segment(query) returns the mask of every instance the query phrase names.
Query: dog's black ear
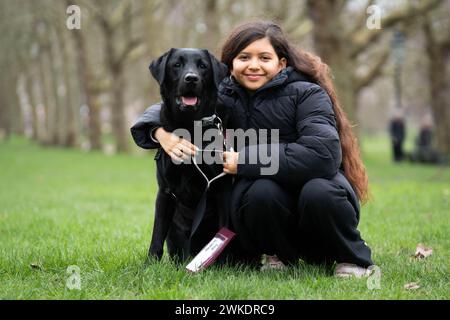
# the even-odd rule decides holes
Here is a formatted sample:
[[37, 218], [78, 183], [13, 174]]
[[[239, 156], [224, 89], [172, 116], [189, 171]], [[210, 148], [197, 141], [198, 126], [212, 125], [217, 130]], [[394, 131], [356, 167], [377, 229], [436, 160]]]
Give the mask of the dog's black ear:
[[158, 81], [159, 85], [162, 85], [165, 75], [165, 70], [168, 59], [172, 53], [172, 52], [176, 49], [172, 48], [157, 59], [152, 61], [149, 67], [149, 69], [153, 77]]
[[228, 69], [226, 65], [218, 60], [214, 55], [207, 50], [205, 50], [209, 56], [211, 63], [213, 71], [214, 81], [216, 88], [219, 88], [219, 85], [224, 78], [228, 75]]

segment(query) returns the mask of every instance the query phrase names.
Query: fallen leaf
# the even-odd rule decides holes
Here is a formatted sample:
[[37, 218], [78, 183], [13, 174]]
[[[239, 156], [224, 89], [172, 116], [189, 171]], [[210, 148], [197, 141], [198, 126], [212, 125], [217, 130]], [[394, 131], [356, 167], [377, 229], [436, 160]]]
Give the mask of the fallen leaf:
[[408, 283], [404, 285], [404, 289], [411, 290], [415, 290], [420, 288], [420, 285], [419, 284], [415, 282], [410, 282], [412, 283]]
[[416, 258], [422, 259], [427, 257], [431, 255], [433, 251], [432, 248], [425, 247], [423, 244], [418, 244], [414, 256]]
[[31, 264], [30, 262], [30, 266], [33, 270], [34, 269], [42, 270], [42, 265], [38, 262], [32, 262]]

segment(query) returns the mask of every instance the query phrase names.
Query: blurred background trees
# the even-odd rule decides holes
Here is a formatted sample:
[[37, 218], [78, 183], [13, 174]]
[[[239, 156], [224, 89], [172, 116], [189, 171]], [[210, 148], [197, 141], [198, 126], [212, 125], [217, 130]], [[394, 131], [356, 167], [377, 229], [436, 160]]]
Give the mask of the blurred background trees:
[[[64, 1], [52, 0], [0, 0], [0, 17], [2, 52], [0, 59], [0, 139], [5, 139], [12, 134], [24, 135], [42, 144], [114, 152], [127, 152], [133, 149], [129, 129], [135, 119], [145, 108], [159, 100], [159, 89], [148, 73], [148, 63], [172, 47], [200, 47], [209, 49], [220, 57], [220, 47], [228, 31], [237, 24], [252, 19], [271, 19], [279, 23], [300, 48], [317, 53], [331, 68], [339, 96], [351, 120], [357, 125], [359, 136], [386, 131], [389, 118], [396, 108], [401, 108], [406, 112], [408, 124], [411, 128], [418, 127], [421, 118], [428, 114], [433, 115], [439, 149], [448, 154], [450, 150], [450, 72], [449, 68], [450, 32], [450, 0], [385, 1], [359, 0], [245, 0], [192, 0], [188, 1], [162, 0], [68, 0]], [[81, 29], [69, 29], [65, 23], [74, 15], [66, 9], [71, 5], [78, 5], [81, 15]]]

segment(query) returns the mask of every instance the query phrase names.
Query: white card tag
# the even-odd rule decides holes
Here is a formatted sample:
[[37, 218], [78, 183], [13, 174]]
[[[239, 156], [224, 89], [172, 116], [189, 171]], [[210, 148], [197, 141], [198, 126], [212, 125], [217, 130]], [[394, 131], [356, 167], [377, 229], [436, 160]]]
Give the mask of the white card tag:
[[194, 273], [198, 272], [204, 269], [213, 263], [235, 235], [236, 234], [226, 228], [222, 228], [208, 244], [202, 249], [186, 267], [187, 270]]

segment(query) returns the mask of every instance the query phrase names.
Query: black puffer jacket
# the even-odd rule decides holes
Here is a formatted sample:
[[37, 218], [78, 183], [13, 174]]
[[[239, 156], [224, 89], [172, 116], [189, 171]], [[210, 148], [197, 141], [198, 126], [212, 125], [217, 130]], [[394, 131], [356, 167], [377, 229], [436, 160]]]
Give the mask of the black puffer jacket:
[[[278, 150], [279, 170], [275, 175], [263, 177], [273, 179], [285, 187], [299, 189], [310, 179], [332, 177], [337, 173], [341, 163], [341, 148], [331, 101], [325, 90], [316, 84], [312, 83], [306, 76], [288, 67], [281, 72], [265, 85], [259, 89], [250, 96], [244, 88], [230, 78], [223, 79], [219, 91], [219, 99], [223, 105], [227, 107], [229, 112], [228, 128], [240, 129], [279, 129], [279, 143], [274, 150]], [[159, 146], [150, 139], [150, 130], [159, 124], [159, 106], [155, 105], [147, 109], [131, 129], [132, 134], [137, 144], [144, 148], [152, 148]], [[242, 156], [246, 159], [257, 159], [258, 148], [262, 145], [249, 145], [240, 151], [240, 163], [238, 167], [238, 175], [248, 178], [261, 178], [261, 168], [268, 166], [260, 163], [259, 158], [256, 164], [249, 164], [247, 160], [242, 164]]]

